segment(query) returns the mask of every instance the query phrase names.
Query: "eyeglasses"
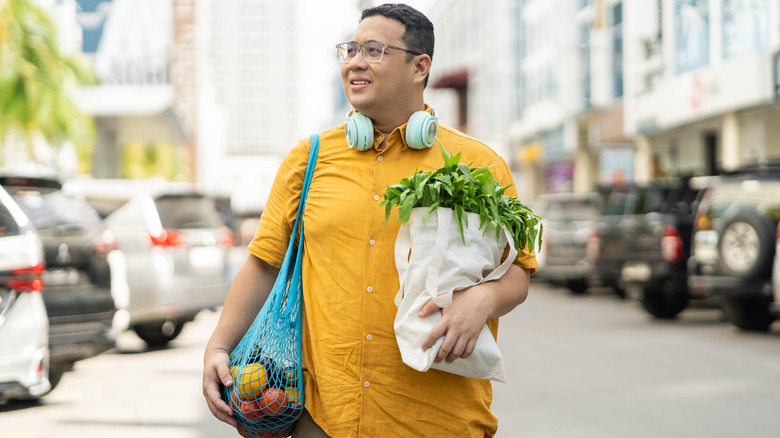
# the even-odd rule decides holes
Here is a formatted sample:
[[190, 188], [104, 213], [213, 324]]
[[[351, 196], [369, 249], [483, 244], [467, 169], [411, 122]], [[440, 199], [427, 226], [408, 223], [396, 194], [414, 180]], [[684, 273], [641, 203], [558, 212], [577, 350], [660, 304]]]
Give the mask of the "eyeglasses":
[[360, 45], [355, 42], [348, 42], [337, 44], [339, 61], [343, 63], [351, 61], [362, 48], [362, 54], [366, 62], [377, 63], [382, 61], [384, 52], [386, 48], [404, 51], [416, 55], [421, 55], [421, 53], [416, 52], [406, 49], [374, 41], [369, 41], [362, 45]]

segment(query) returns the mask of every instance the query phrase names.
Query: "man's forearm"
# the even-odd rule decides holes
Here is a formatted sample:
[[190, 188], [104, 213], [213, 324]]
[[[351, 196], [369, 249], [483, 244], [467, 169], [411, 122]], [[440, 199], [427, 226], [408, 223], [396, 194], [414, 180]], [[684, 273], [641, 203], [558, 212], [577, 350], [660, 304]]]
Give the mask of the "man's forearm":
[[520, 304], [524, 302], [528, 294], [530, 282], [530, 272], [526, 269], [514, 264], [499, 279], [485, 283], [488, 292], [487, 296], [490, 302], [490, 307], [489, 319], [497, 318], [508, 313]]
[[225, 301], [218, 324], [206, 348], [223, 348], [227, 351], [231, 351], [236, 346], [256, 317], [269, 295], [279, 271], [253, 255], [249, 255], [247, 260], [235, 276]]

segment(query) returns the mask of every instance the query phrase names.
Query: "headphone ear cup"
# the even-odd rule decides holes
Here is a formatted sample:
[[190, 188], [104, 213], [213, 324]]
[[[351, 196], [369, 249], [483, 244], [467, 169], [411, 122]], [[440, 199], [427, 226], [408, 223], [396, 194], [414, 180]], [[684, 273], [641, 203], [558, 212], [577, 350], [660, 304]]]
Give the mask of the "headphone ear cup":
[[425, 111], [417, 111], [412, 115], [407, 124], [406, 131], [406, 142], [409, 147], [416, 149], [423, 149], [432, 147], [437, 137], [439, 124], [437, 117]]
[[367, 150], [373, 146], [374, 140], [374, 133], [373, 124], [370, 118], [360, 113], [355, 112], [352, 116], [347, 117], [345, 125], [345, 135], [349, 147], [361, 151]]

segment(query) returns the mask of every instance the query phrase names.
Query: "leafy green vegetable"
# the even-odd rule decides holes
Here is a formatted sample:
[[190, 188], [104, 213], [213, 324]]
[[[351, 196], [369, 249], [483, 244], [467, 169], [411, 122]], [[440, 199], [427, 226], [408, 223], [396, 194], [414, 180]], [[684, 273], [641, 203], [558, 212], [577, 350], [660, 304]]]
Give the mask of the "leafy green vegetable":
[[451, 208], [455, 213], [462, 239], [465, 244], [464, 225], [468, 225], [465, 213], [470, 212], [478, 214], [480, 218], [480, 227], [487, 231], [495, 228], [497, 240], [503, 228], [508, 230], [519, 250], [534, 251], [537, 240], [541, 245], [542, 227], [541, 218], [515, 197], [503, 195], [507, 188], [499, 185], [490, 172], [490, 167], [472, 167], [460, 163], [461, 153], [453, 156], [440, 146], [444, 160], [444, 167], [431, 172], [417, 170], [411, 177], [402, 179], [398, 184], [389, 186], [380, 205], [385, 207], [387, 224], [393, 207], [398, 207], [400, 220], [406, 224], [414, 207], [428, 207], [423, 220], [438, 207]]

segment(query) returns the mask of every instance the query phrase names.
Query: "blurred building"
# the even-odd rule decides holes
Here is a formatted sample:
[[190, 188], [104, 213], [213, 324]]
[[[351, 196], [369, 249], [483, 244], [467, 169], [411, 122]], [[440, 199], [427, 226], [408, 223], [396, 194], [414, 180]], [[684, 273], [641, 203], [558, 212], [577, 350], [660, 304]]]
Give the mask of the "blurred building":
[[211, 191], [232, 197], [237, 210], [248, 213], [261, 211], [281, 158], [299, 141], [298, 116], [299, 65], [297, 56], [298, 18], [298, 0], [283, 1], [273, 0], [239, 0], [233, 1], [199, 0], [197, 13], [199, 50], [200, 94], [201, 147], [198, 171], [200, 182]]
[[79, 6], [76, 18], [83, 31], [82, 50], [92, 57], [101, 85], [81, 88], [76, 95], [76, 101], [84, 111], [95, 119], [98, 138], [93, 150], [93, 174], [97, 177], [119, 177], [121, 147], [130, 142], [165, 142], [184, 145], [192, 167], [196, 153], [193, 89], [188, 83], [189, 77], [195, 77], [194, 66], [187, 58], [188, 41], [192, 41], [191, 31], [178, 26], [174, 29], [174, 20], [181, 20], [183, 10], [195, 0], [77, 0]]
[[515, 52], [518, 35], [516, 31], [516, 2], [509, 0], [499, 0], [488, 2], [469, 0], [459, 0], [455, 2], [434, 2], [429, 15], [434, 24], [436, 35], [436, 42], [432, 72], [429, 79], [427, 99], [438, 108], [447, 123], [487, 143], [505, 157], [509, 152], [508, 126], [517, 115], [517, 91], [515, 74], [517, 59]]
[[[634, 184], [669, 175], [713, 174], [746, 164], [780, 159], [780, 131], [772, 123], [778, 114], [780, 26], [780, 0], [652, 0], [631, 2], [618, 0], [500, 0], [488, 3], [471, 0], [434, 3], [429, 14], [436, 27], [437, 40], [432, 79], [426, 100], [436, 102], [456, 120], [459, 128], [484, 141], [503, 154], [514, 170], [521, 196], [533, 198], [545, 192], [588, 191], [598, 185]], [[442, 100], [442, 90], [450, 91]]]
[[623, 15], [621, 1], [555, 0], [516, 0], [517, 44], [516, 55], [518, 59], [515, 80], [517, 87], [517, 117], [510, 125], [512, 144], [515, 149], [515, 164], [523, 176], [521, 183], [529, 187], [531, 197], [550, 192], [586, 191], [601, 183], [620, 183], [632, 180], [633, 156], [631, 141], [625, 137], [623, 126]]
[[778, 49], [780, 45], [780, 0], [675, 0], [660, 2], [626, 2], [626, 77], [625, 132], [633, 138], [636, 154], [635, 166], [638, 179], [646, 180], [660, 172], [710, 174], [733, 169], [747, 163], [758, 163], [780, 159], [780, 130], [774, 122], [780, 115], [778, 103]]
[[297, 36], [297, 1], [259, 0], [244, 0], [230, 1], [202, 0], [203, 5], [201, 17], [203, 29], [207, 29], [204, 40], [204, 55], [209, 68], [210, 80], [214, 85], [216, 103], [225, 109], [228, 116], [226, 136], [226, 151], [227, 155], [256, 154], [285, 154], [297, 140], [297, 64], [295, 60]]

